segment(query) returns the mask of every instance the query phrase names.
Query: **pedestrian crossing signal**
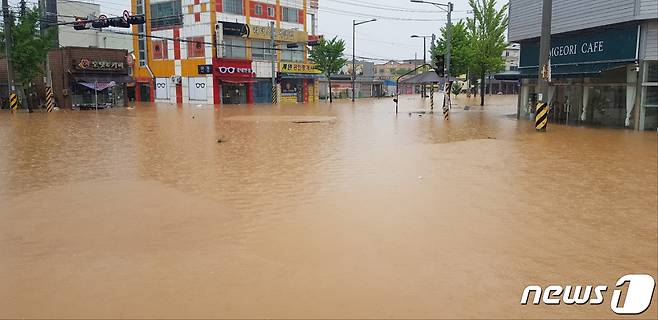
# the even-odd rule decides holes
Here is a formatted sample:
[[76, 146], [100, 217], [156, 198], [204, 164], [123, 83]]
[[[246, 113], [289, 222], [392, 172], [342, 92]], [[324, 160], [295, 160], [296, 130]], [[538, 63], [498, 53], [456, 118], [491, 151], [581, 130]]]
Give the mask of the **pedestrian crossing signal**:
[[434, 57], [435, 66], [434, 70], [436, 74], [440, 77], [444, 77], [445, 75], [445, 59], [444, 55], [440, 54], [436, 54]]

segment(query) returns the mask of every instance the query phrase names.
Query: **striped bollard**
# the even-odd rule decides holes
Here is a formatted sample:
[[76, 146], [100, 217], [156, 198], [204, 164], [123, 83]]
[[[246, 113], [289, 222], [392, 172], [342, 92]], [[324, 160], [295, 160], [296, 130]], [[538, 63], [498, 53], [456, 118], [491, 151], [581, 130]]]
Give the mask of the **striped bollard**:
[[9, 103], [10, 109], [13, 112], [17, 110], [18, 106], [18, 98], [16, 93], [14, 92], [10, 93]]
[[46, 104], [47, 112], [52, 112], [54, 108], [55, 105], [54, 100], [54, 96], [52, 87], [47, 87], [46, 90]]
[[276, 86], [272, 86], [272, 104], [277, 104], [277, 88]]
[[433, 82], [430, 86], [430, 94], [429, 92], [430, 98], [430, 102], [431, 110], [433, 113], [434, 107], [434, 86]]
[[548, 118], [548, 109], [546, 104], [542, 102], [540, 102], [536, 105], [536, 109], [535, 126], [537, 131], [540, 132], [545, 132], [547, 128]]

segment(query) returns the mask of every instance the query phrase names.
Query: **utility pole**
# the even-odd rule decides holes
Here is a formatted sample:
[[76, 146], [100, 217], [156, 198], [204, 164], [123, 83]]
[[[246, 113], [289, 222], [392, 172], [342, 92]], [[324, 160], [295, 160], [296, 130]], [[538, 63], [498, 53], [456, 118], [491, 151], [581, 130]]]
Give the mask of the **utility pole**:
[[270, 40], [271, 56], [272, 63], [271, 68], [272, 99], [272, 103], [275, 104], [277, 103], [278, 99], [277, 97], [278, 93], [276, 81], [276, 69], [277, 57], [275, 45], [275, 22], [271, 20], [270, 24], [271, 34]]
[[356, 26], [367, 23], [376, 21], [378, 19], [372, 19], [366, 21], [356, 22], [356, 20], [353, 20], [353, 32], [352, 47], [353, 51], [352, 56], [352, 84], [351, 88], [352, 94], [352, 102], [355, 102], [355, 82], [356, 78], [355, 59], [356, 59], [355, 52], [355, 30]]
[[452, 31], [451, 14], [453, 10], [453, 3], [449, 2], [448, 1], [447, 14], [447, 34], [446, 57], [446, 76], [449, 82], [450, 77], [451, 63], [451, 51], [452, 41], [451, 43], [452, 35]]
[[355, 81], [356, 77], [355, 60], [356, 59], [355, 52], [355, 34], [356, 20], [353, 20], [353, 30], [352, 49], [353, 49], [352, 56], [352, 81], [351, 85], [352, 97], [352, 102], [355, 102]]
[[550, 83], [549, 82], [548, 76], [545, 72], [550, 72], [550, 67], [549, 62], [550, 58], [551, 40], [552, 10], [552, 0], [543, 0], [542, 17], [542, 24], [540, 44], [539, 67], [538, 83], [539, 85], [539, 94], [538, 100], [545, 103], [549, 103], [548, 91]]
[[454, 4], [451, 2], [444, 4], [435, 2], [420, 0], [410, 0], [410, 2], [415, 3], [419, 3], [430, 4], [446, 12], [447, 14], [447, 26], [446, 24], [447, 32], [447, 38], [445, 64], [445, 74], [449, 81], [450, 76], [451, 54], [451, 47], [452, 31], [451, 14], [454, 8]]
[[13, 70], [12, 62], [10, 54], [12, 46], [11, 29], [11, 23], [9, 22], [11, 18], [9, 10], [8, 0], [2, 0], [3, 18], [4, 25], [5, 43], [5, 54], [7, 63], [8, 89], [8, 95], [15, 91], [14, 77]]

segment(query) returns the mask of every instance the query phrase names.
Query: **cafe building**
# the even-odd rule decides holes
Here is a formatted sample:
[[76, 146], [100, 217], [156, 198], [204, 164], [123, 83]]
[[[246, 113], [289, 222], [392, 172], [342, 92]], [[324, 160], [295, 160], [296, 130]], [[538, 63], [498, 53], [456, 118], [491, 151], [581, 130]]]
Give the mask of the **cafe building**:
[[57, 105], [61, 107], [79, 109], [92, 108], [125, 107], [127, 102], [127, 86], [134, 81], [129, 74], [128, 64], [130, 60], [127, 50], [77, 47], [65, 47], [50, 50], [48, 56], [51, 72], [53, 90]]
[[[629, 9], [619, 11], [613, 16], [603, 14], [609, 9], [597, 1], [566, 1], [554, 4], [553, 28], [550, 52], [550, 75], [546, 75], [550, 82], [548, 97], [543, 99], [549, 103], [549, 121], [562, 124], [625, 128], [641, 130], [656, 130], [658, 123], [658, 6], [654, 1], [649, 8], [647, 3], [633, 0], [622, 0], [616, 7]], [[519, 43], [521, 48], [518, 77], [521, 84], [518, 105], [518, 113], [521, 118], [533, 119], [534, 105], [538, 98], [539, 56], [539, 39], [541, 16], [541, 2], [522, 0], [512, 0], [510, 4], [509, 40]], [[568, 17], [566, 12], [581, 11], [578, 22]]]

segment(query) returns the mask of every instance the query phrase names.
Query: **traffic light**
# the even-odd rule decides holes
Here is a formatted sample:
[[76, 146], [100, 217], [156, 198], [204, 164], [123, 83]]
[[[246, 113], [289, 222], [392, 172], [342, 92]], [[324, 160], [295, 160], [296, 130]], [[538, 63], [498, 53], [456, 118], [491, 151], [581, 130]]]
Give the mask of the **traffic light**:
[[434, 60], [436, 64], [436, 65], [434, 69], [435, 73], [440, 77], [444, 77], [445, 75], [445, 56], [441, 54], [437, 54], [434, 56]]
[[85, 30], [89, 29], [89, 27], [86, 22], [86, 19], [81, 17], [75, 17], [75, 22], [73, 26], [75, 30]]
[[145, 16], [142, 14], [138, 15], [132, 15], [128, 17], [127, 22], [128, 24], [133, 25], [140, 25], [145, 23]]
[[100, 15], [96, 21], [95, 19], [92, 23], [92, 27], [95, 28], [106, 28], [110, 26], [106, 15]]
[[130, 23], [126, 22], [122, 17], [118, 17], [116, 18], [110, 18], [108, 21], [109, 26], [114, 27], [125, 28], [129, 28], [131, 27]]

